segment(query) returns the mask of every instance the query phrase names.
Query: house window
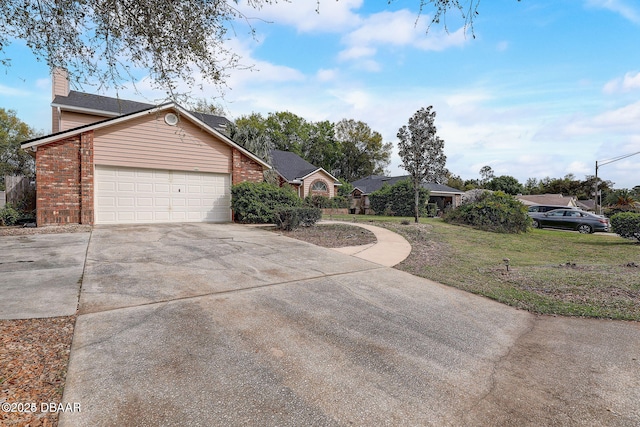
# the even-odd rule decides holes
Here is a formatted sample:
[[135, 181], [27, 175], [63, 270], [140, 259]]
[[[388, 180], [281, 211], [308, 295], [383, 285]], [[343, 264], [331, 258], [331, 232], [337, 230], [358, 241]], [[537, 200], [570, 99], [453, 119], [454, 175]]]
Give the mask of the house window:
[[328, 189], [326, 183], [323, 181], [317, 181], [313, 183], [311, 189], [312, 192], [328, 192]]

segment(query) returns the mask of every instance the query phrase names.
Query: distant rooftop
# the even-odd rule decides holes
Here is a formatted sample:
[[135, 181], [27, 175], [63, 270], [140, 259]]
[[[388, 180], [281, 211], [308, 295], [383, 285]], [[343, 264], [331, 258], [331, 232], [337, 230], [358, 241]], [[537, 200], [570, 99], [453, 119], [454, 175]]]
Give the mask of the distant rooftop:
[[[359, 189], [364, 194], [369, 194], [382, 188], [385, 184], [391, 186], [403, 180], [410, 179], [410, 175], [399, 176], [395, 177], [390, 177], [375, 175], [371, 175], [351, 183], [354, 187]], [[465, 192], [445, 185], [433, 183], [423, 183], [422, 187], [432, 192], [456, 193], [462, 194]]]

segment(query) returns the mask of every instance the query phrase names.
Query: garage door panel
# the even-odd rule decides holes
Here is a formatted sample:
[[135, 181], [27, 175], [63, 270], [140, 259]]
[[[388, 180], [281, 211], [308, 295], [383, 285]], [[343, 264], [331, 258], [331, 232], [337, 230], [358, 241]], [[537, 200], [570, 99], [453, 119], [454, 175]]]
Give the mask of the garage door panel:
[[228, 174], [219, 174], [196, 172], [184, 172], [96, 166], [95, 204], [96, 210], [96, 224], [117, 223], [187, 222], [224, 222], [230, 220], [230, 178]]
[[118, 192], [134, 192], [135, 190], [135, 183], [131, 182], [118, 182], [117, 184], [117, 188]]

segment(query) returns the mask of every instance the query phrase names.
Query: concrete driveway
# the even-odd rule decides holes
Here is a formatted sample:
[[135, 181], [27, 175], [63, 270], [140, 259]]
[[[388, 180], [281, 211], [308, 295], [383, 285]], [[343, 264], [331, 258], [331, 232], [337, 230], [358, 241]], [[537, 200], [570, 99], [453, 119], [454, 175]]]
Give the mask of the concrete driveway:
[[237, 225], [185, 224], [153, 226], [95, 227], [89, 246], [80, 304], [63, 403], [81, 404], [81, 411], [61, 413], [60, 426], [268, 426], [431, 425], [442, 426], [579, 425], [636, 426], [640, 424], [640, 325], [635, 323], [540, 317], [383, 266], [264, 231]]
[[75, 314], [78, 306], [78, 298], [90, 232], [75, 233], [45, 234], [0, 237], [0, 319], [22, 319], [67, 316]]

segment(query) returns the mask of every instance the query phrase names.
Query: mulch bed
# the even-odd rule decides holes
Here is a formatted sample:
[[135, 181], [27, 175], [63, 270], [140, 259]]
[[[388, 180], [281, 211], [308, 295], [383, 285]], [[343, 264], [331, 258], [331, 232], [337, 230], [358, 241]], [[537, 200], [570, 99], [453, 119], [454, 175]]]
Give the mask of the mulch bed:
[[70, 224], [68, 225], [38, 227], [7, 226], [0, 227], [0, 236], [18, 236], [22, 235], [45, 234], [80, 232], [91, 232], [91, 225]]
[[58, 414], [41, 410], [50, 403], [61, 403], [76, 316], [54, 318], [17, 320], [0, 320], [0, 406], [0, 426], [28, 426], [32, 427], [57, 426]]
[[279, 233], [285, 236], [308, 242], [320, 246], [330, 248], [336, 248], [350, 246], [356, 246], [369, 244], [377, 242], [375, 235], [370, 231], [363, 228], [346, 224], [316, 224], [318, 225], [307, 227], [301, 227], [292, 231], [274, 230]]

